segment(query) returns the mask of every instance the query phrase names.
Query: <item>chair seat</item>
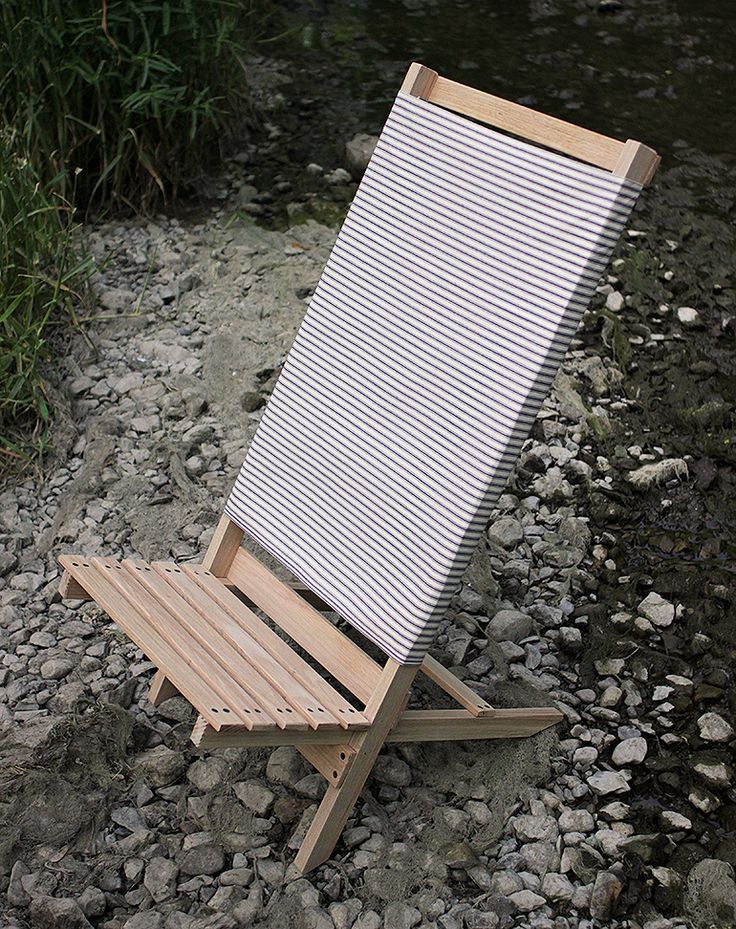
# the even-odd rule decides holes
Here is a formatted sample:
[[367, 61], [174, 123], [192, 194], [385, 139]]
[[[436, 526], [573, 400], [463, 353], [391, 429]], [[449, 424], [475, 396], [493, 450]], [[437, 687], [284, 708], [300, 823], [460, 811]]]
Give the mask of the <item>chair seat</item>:
[[139, 647], [214, 729], [281, 730], [316, 730], [365, 729], [370, 722], [288, 644], [239, 599], [224, 582], [202, 566], [64, 555], [59, 562]]

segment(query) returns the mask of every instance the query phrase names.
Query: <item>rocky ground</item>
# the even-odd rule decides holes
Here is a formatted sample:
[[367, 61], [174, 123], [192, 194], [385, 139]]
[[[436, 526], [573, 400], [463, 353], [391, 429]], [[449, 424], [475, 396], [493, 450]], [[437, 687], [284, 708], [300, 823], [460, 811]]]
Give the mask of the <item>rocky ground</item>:
[[[521, 929], [728, 927], [736, 923], [736, 799], [733, 795], [733, 638], [726, 624], [733, 595], [727, 505], [715, 500], [732, 488], [730, 399], [722, 377], [733, 378], [733, 296], [725, 224], [699, 211], [698, 189], [726, 170], [683, 151], [689, 169], [670, 168], [634, 218], [541, 413], [433, 649], [436, 657], [497, 704], [555, 703], [566, 715], [559, 729], [519, 742], [397, 746], [384, 751], [331, 862], [302, 879], [289, 862], [325, 785], [292, 750], [225, 751], [198, 758], [188, 742], [193, 714], [179, 697], [153, 709], [145, 699], [153, 666], [92, 604], [60, 603], [56, 554], [67, 551], [186, 560], [198, 557], [206, 544], [335, 235], [335, 221], [355, 189], [338, 153], [330, 163], [296, 165], [303, 182], [275, 172], [265, 185], [257, 165], [280, 147], [279, 109], [275, 106], [266, 139], [240, 153], [208, 190], [210, 204], [193, 215], [91, 227], [89, 245], [99, 264], [97, 320], [69, 350], [59, 395], [58, 454], [41, 478], [28, 477], [0, 493], [0, 780], [0, 925], [16, 928], [185, 929], [300, 926], [306, 929]], [[266, 82], [275, 101], [281, 81], [277, 67]]]

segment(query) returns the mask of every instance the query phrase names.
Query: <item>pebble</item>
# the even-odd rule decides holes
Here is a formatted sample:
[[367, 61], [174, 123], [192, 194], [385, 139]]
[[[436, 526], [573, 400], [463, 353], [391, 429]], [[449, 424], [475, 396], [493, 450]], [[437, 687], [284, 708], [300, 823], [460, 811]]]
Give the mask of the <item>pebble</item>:
[[734, 730], [730, 723], [717, 713], [713, 712], [708, 712], [703, 714], [698, 718], [697, 723], [698, 731], [701, 738], [706, 741], [718, 743], [725, 743], [730, 741], [734, 736]]
[[629, 782], [620, 772], [606, 771], [599, 771], [592, 774], [587, 778], [587, 782], [593, 792], [600, 796], [605, 796], [611, 794], [624, 793], [630, 790]]
[[646, 758], [648, 747], [646, 740], [641, 737], [635, 737], [622, 740], [616, 745], [612, 754], [612, 760], [614, 764], [623, 767], [634, 764], [639, 764]]
[[498, 642], [507, 641], [517, 643], [528, 637], [531, 633], [533, 628], [533, 621], [528, 615], [517, 610], [511, 609], [502, 609], [497, 611], [488, 624], [487, 633], [491, 639]]
[[656, 592], [652, 591], [639, 603], [638, 610], [640, 614], [650, 620], [655, 626], [662, 627], [667, 627], [671, 625], [675, 617], [675, 607]]

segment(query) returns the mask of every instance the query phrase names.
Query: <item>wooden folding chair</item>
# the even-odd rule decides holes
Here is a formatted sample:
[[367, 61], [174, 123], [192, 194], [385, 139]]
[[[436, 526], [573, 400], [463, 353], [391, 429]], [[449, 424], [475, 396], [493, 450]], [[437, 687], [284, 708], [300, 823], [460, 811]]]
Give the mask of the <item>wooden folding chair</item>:
[[[620, 142], [448, 80], [420, 64], [411, 65], [202, 564], [180, 564], [62, 554], [62, 596], [94, 599], [158, 667], [149, 696], [154, 704], [180, 692], [200, 713], [191, 738], [200, 748], [293, 745], [328, 779], [327, 791], [295, 859], [303, 872], [328, 859], [384, 742], [518, 738], [538, 732], [562, 718], [554, 707], [495, 709], [426, 652], [638, 194], [659, 163], [656, 153], [636, 141]], [[240, 546], [244, 530], [388, 657], [383, 667], [300, 595]], [[406, 710], [409, 690], [419, 669], [459, 703], [459, 709]], [[302, 658], [287, 639], [302, 648], [327, 675]], [[259, 617], [246, 603], [266, 613], [285, 637]]]

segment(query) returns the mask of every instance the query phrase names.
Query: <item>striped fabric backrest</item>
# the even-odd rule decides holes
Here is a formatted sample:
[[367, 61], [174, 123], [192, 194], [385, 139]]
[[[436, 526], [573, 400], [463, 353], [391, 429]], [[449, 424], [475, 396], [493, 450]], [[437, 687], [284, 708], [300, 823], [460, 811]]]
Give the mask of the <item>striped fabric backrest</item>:
[[640, 185], [499, 133], [408, 94], [399, 93], [226, 506], [226, 513], [355, 627], [400, 663], [420, 663], [475, 547], [640, 190]]

